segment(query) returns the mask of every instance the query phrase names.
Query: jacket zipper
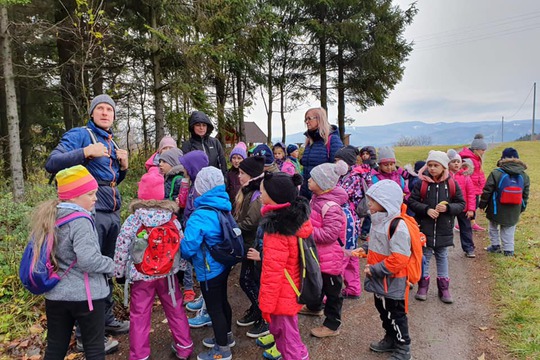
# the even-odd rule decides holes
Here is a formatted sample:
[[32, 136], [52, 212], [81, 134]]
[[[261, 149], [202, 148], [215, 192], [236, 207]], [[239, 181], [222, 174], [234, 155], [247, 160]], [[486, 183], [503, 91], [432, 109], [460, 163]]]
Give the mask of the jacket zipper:
[[[112, 151], [113, 147], [111, 143], [112, 136], [110, 135], [109, 135], [107, 140], [109, 156], [109, 168], [112, 174], [113, 178], [112, 182], [116, 182], [116, 177], [115, 173], [112, 168], [113, 162], [111, 155], [112, 155]], [[116, 191], [115, 186], [111, 186], [112, 191], [113, 205], [113, 211], [116, 211], [117, 202], [116, 201]]]

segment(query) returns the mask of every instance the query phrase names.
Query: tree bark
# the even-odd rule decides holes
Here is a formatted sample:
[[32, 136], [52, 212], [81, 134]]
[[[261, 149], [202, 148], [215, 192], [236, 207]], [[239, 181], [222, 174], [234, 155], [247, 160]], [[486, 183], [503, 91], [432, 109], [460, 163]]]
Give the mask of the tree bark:
[[[159, 40], [156, 34], [152, 33], [151, 35], [154, 40], [156, 48], [152, 54], [153, 75], [154, 81], [154, 94], [155, 124], [156, 139], [155, 140], [155, 148], [157, 149], [159, 145], [159, 142], [163, 137], [165, 133], [164, 128], [164, 105], [162, 85], [163, 81], [161, 67], [161, 57], [158, 45]], [[158, 25], [158, 20], [157, 22], [158, 15], [156, 9], [151, 6], [150, 9], [151, 24], [152, 28], [157, 29]]]
[[224, 143], [225, 133], [224, 135], [225, 114], [226, 92], [226, 82], [223, 73], [217, 73], [214, 78], [214, 83], [216, 91], [217, 109], [217, 118], [218, 122], [217, 127], [218, 135], [217, 137], [225, 149]]
[[326, 43], [326, 36], [322, 34], [319, 40], [319, 54], [320, 60], [319, 58], [320, 80], [320, 99], [321, 107], [328, 111], [328, 107], [327, 103], [328, 101], [327, 88], [327, 74]]
[[270, 55], [268, 62], [268, 99], [267, 122], [267, 128], [268, 134], [267, 139], [267, 143], [272, 144], [272, 127], [273, 105], [273, 70], [272, 58]]
[[19, 202], [24, 201], [24, 182], [20, 141], [19, 124], [16, 93], [15, 86], [10, 39], [8, 32], [8, 14], [6, 6], [0, 6], [0, 36], [2, 43], [2, 52], [6, 97], [6, 105], [8, 125], [10, 160], [10, 165], [12, 181], [12, 189], [14, 201]]
[[237, 92], [238, 110], [237, 109], [238, 115], [238, 137], [239, 141], [246, 141], [245, 131], [244, 116], [244, 110], [245, 96], [243, 88], [242, 72], [238, 69], [236, 76], [236, 88]]
[[280, 92], [280, 111], [282, 127], [282, 140], [281, 140], [285, 145], [286, 141], [286, 129], [285, 108], [285, 96], [284, 85], [283, 81], [282, 81], [279, 86]]
[[337, 64], [338, 66], [338, 81], [337, 85], [338, 97], [338, 105], [337, 109], [338, 123], [340, 137], [343, 142], [345, 134], [345, 94], [344, 73], [344, 69], [343, 48], [342, 44], [338, 44]]

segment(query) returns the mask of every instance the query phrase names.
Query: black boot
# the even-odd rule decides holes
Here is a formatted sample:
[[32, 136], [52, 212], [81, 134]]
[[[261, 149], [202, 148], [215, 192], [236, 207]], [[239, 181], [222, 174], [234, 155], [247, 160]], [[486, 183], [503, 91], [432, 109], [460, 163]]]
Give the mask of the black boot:
[[411, 360], [412, 358], [410, 349], [410, 345], [401, 344], [397, 343], [399, 344], [395, 344], [396, 349], [394, 351], [392, 355], [389, 359], [390, 360]]
[[372, 351], [379, 352], [392, 352], [396, 350], [396, 345], [394, 340], [391, 336], [387, 335], [385, 335], [385, 337], [381, 340], [377, 342], [373, 342], [370, 344], [370, 348]]

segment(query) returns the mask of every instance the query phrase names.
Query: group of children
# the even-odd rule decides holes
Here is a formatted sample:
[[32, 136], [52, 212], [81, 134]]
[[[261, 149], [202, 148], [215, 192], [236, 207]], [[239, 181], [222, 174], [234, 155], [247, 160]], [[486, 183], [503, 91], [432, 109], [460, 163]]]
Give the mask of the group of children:
[[[379, 148], [377, 160], [374, 148], [345, 146], [335, 154], [336, 163], [324, 163], [313, 168], [307, 187], [314, 194], [310, 202], [298, 194], [302, 183], [297, 146], [278, 143], [272, 149], [264, 144], [247, 151], [246, 145], [240, 142], [231, 152], [227, 182], [219, 169], [209, 166], [207, 154], [198, 150], [183, 154], [171, 137], [165, 137], [156, 152], [146, 163], [147, 172], [139, 182], [138, 199], [130, 205], [131, 214], [125, 221], [118, 237], [114, 261], [101, 255], [94, 224], [83, 218], [77, 219], [57, 231], [55, 253], [58, 268], [66, 273], [59, 285], [45, 296], [49, 327], [46, 359], [61, 359], [66, 354], [74, 321], [79, 321], [87, 359], [103, 359], [103, 311], [88, 311], [87, 300], [92, 300], [96, 309], [108, 290], [107, 276], [131, 284], [130, 299], [130, 359], [149, 359], [151, 312], [155, 294], [160, 298], [173, 338], [172, 350], [178, 359], [188, 359], [195, 348], [190, 336], [190, 324], [181, 303], [187, 303], [188, 310], [206, 309], [204, 325], [212, 325], [214, 336], [202, 341], [209, 350], [198, 354], [197, 359], [232, 359], [231, 347], [235, 345], [232, 329], [232, 312], [227, 293], [227, 283], [231, 268], [213, 258], [207, 249], [221, 242], [223, 235], [219, 212], [232, 212], [243, 236], [246, 255], [240, 264], [239, 284], [251, 305], [236, 323], [240, 326], [252, 326], [246, 334], [266, 349], [263, 357], [270, 359], [309, 359], [308, 350], [300, 336], [297, 314], [325, 316], [321, 326], [311, 329], [311, 335], [320, 338], [340, 335], [342, 321], [341, 312], [344, 298], [359, 298], [362, 291], [358, 256], [367, 251], [367, 263], [364, 269], [366, 291], [373, 292], [385, 333], [383, 340], [369, 344], [372, 351], [392, 353], [390, 360], [411, 359], [406, 300], [408, 294], [407, 265], [411, 252], [411, 239], [407, 226], [401, 221], [390, 234], [390, 223], [401, 214], [403, 202], [407, 204], [427, 238], [422, 273], [415, 299], [426, 300], [430, 281], [429, 263], [435, 255], [439, 298], [446, 303], [453, 303], [449, 288], [448, 250], [453, 244], [453, 229], [459, 229], [462, 248], [467, 257], [475, 257], [472, 231], [477, 223], [471, 223], [477, 208], [486, 209], [491, 244], [486, 251], [513, 255], [515, 226], [528, 200], [529, 180], [516, 149], [508, 148], [486, 182], [481, 168], [485, 142], [476, 140], [460, 152], [430, 151], [425, 163], [418, 163], [413, 172], [397, 167], [393, 148]], [[32, 233], [37, 238], [52, 227], [58, 217], [74, 211], [92, 214], [97, 184], [84, 167], [76, 166], [57, 173], [59, 199], [40, 206]], [[170, 257], [170, 271], [156, 275], [145, 274], [133, 262], [133, 251], [138, 239], [149, 235], [140, 230], [166, 226], [176, 237], [177, 254]], [[320, 298], [314, 303], [299, 306], [292, 282], [299, 289], [301, 280], [298, 239], [312, 236], [317, 248], [323, 284]], [[522, 202], [518, 205], [503, 202], [495, 195], [504, 173], [522, 176]], [[203, 296], [196, 300], [190, 269], [194, 269]], [[81, 288], [86, 272], [91, 277], [87, 295], [72, 290]], [[77, 262], [71, 271], [66, 270], [74, 258]], [[369, 214], [361, 214], [361, 207], [369, 208]], [[369, 240], [359, 245], [358, 239]]]

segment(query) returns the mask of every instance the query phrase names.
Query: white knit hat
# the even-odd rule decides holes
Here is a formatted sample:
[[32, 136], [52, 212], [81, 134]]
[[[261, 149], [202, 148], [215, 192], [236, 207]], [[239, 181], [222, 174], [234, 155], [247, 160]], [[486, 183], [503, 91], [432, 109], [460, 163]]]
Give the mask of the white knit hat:
[[439, 163], [446, 169], [448, 169], [448, 164], [450, 160], [446, 153], [441, 151], [431, 150], [428, 155], [426, 162], [427, 163], [430, 161], [434, 161]]
[[449, 149], [448, 151], [447, 149], [447, 155], [450, 161], [459, 160], [461, 161], [462, 159], [458, 152], [457, 151], [453, 149]]
[[312, 169], [310, 173], [311, 177], [316, 183], [323, 191], [329, 190], [335, 187], [339, 179], [339, 177], [346, 174], [348, 170], [348, 165], [342, 160], [338, 160], [335, 164], [329, 163], [324, 163], [319, 165]]
[[196, 192], [201, 195], [216, 187], [220, 185], [224, 185], [224, 179], [222, 171], [213, 166], [209, 166], [201, 169], [196, 178], [194, 185]]

